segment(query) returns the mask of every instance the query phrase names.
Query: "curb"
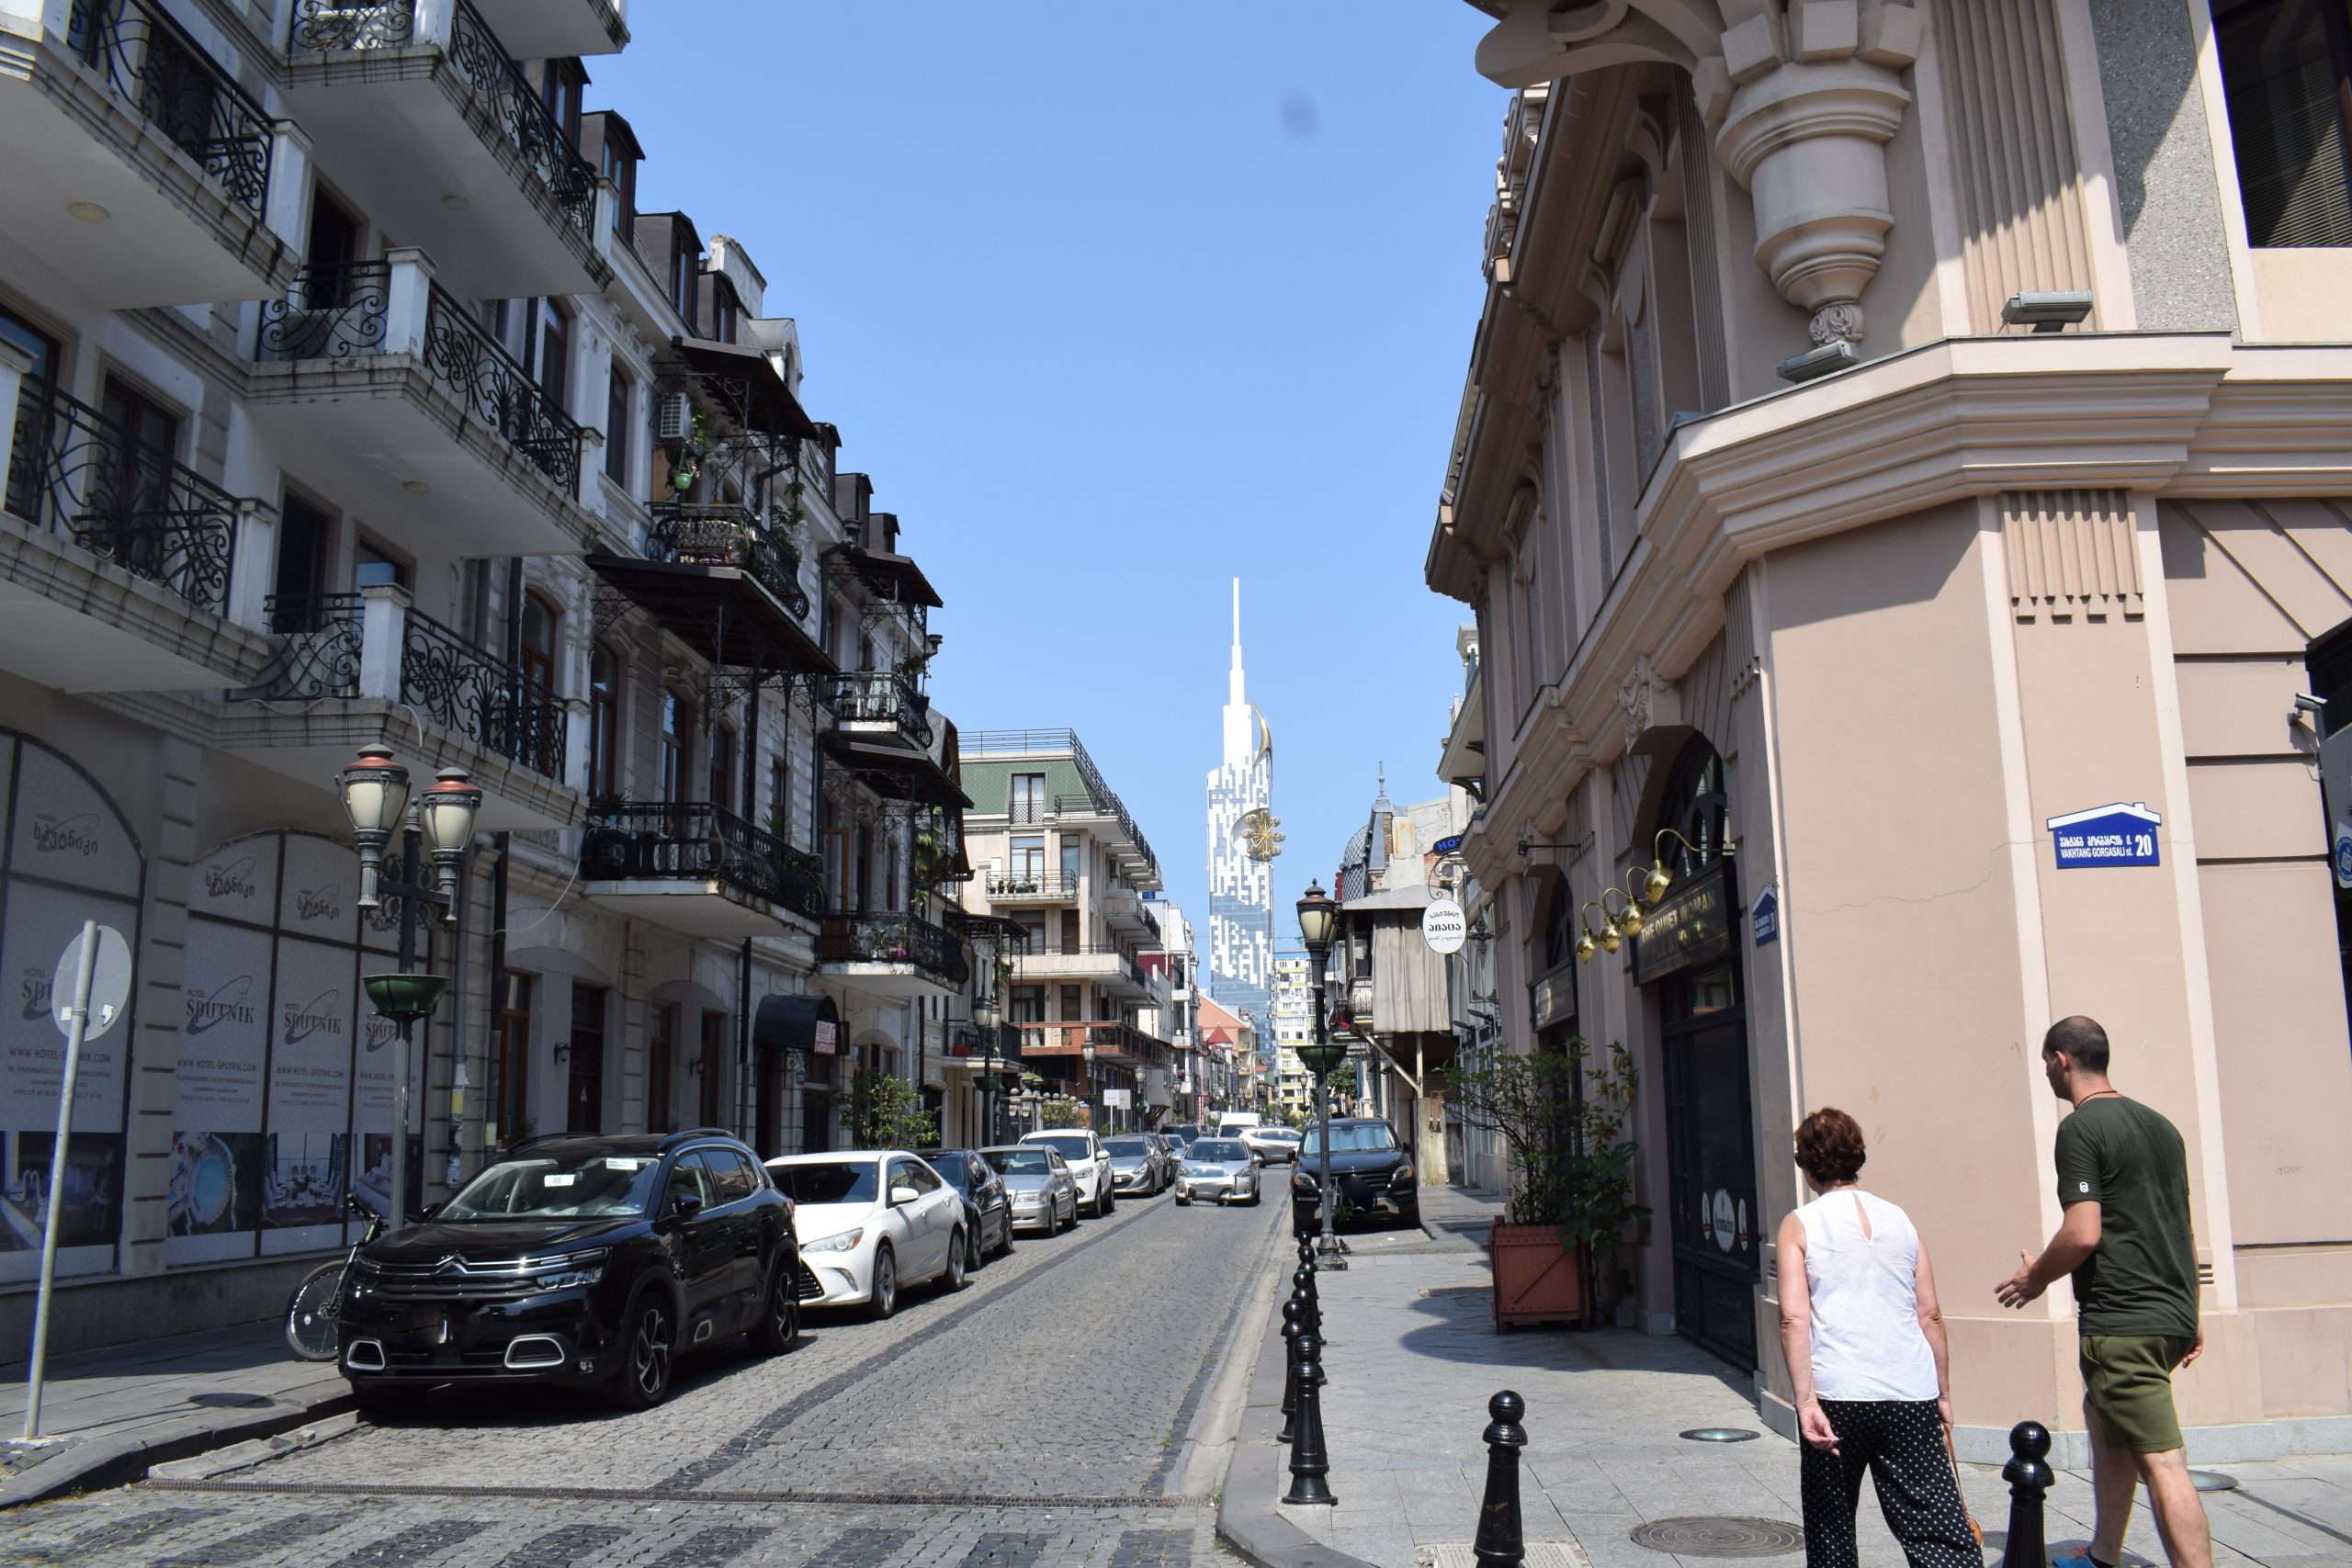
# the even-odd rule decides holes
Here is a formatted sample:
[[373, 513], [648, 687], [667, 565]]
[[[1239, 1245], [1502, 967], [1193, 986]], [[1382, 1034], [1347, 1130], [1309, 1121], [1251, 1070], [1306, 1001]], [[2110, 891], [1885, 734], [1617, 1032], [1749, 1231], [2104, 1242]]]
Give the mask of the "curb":
[[129, 1433], [70, 1440], [54, 1455], [0, 1484], [0, 1512], [72, 1494], [118, 1486], [141, 1479], [152, 1466], [193, 1457], [245, 1440], [270, 1438], [356, 1407], [347, 1383], [338, 1376], [321, 1382], [328, 1391], [310, 1401], [274, 1400], [268, 1407], [211, 1412]]
[[1281, 1337], [1282, 1322], [1278, 1313], [1270, 1317], [1244, 1397], [1245, 1404], [1230, 1465], [1218, 1502], [1216, 1533], [1219, 1540], [1257, 1568], [1374, 1568], [1361, 1559], [1321, 1544], [1280, 1514], [1277, 1503], [1286, 1469], [1286, 1448], [1275, 1440], [1282, 1426], [1280, 1407], [1285, 1373], [1285, 1349]]

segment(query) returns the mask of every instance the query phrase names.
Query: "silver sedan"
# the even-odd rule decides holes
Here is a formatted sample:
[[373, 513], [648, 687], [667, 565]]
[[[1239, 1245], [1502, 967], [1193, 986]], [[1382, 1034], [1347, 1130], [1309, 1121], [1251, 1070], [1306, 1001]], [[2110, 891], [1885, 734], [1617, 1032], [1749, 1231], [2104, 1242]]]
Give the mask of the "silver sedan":
[[1175, 1185], [1175, 1200], [1180, 1204], [1190, 1204], [1195, 1198], [1223, 1203], [1239, 1201], [1256, 1205], [1261, 1200], [1261, 1159], [1238, 1138], [1204, 1138], [1194, 1142], [1185, 1153]]
[[1050, 1235], [1077, 1224], [1079, 1201], [1075, 1180], [1063, 1156], [1048, 1145], [1025, 1144], [985, 1149], [979, 1152], [1000, 1174], [1012, 1204], [1012, 1225], [1015, 1230], [1038, 1229]]

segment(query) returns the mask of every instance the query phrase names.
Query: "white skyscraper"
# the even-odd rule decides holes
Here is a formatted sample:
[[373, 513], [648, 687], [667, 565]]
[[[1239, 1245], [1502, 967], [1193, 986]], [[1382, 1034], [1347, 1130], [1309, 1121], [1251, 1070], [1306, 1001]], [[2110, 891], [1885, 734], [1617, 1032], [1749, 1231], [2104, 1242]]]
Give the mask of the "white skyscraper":
[[1272, 947], [1271, 863], [1250, 855], [1248, 813], [1271, 805], [1271, 734], [1262, 715], [1246, 697], [1240, 637], [1240, 586], [1238, 577], [1233, 583], [1233, 633], [1227, 701], [1222, 711], [1222, 763], [1207, 775], [1207, 838], [1210, 902], [1208, 970], [1211, 994], [1230, 1010], [1249, 1012], [1263, 1031], [1270, 1028]]

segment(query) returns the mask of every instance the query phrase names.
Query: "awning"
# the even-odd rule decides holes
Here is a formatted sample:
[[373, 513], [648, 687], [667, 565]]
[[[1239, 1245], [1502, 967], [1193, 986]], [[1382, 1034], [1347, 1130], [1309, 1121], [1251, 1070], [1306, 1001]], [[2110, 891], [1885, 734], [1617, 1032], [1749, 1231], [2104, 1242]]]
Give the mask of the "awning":
[[587, 558], [591, 568], [714, 666], [776, 671], [831, 672], [836, 667], [775, 595], [753, 577], [739, 568], [660, 561], [600, 552]]
[[886, 798], [913, 801], [957, 810], [971, 809], [973, 803], [927, 754], [865, 743], [830, 733], [824, 740], [829, 754], [860, 778], [870, 790]]
[[820, 1023], [838, 1028], [839, 1014], [833, 999], [827, 995], [794, 996], [772, 994], [761, 1000], [754, 1016], [752, 1042], [755, 1051], [815, 1051]]
[[848, 545], [834, 549], [853, 572], [874, 592], [895, 602], [918, 604], [932, 608], [943, 607], [943, 601], [912, 558], [890, 552], [869, 550]]
[[699, 379], [704, 389], [727, 407], [729, 412], [746, 429], [761, 433], [811, 439], [820, 437], [821, 432], [798, 403], [767, 355], [756, 348], [703, 338], [673, 337], [673, 344]]

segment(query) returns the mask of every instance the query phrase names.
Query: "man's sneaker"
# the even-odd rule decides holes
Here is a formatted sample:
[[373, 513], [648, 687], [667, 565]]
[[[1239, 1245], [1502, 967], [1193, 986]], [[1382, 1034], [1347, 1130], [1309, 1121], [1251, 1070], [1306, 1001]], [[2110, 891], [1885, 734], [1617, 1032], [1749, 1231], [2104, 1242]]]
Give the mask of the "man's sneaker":
[[2065, 1555], [2052, 1557], [2050, 1568], [2118, 1568], [2118, 1564], [2105, 1563], [2092, 1556], [2086, 1546]]

